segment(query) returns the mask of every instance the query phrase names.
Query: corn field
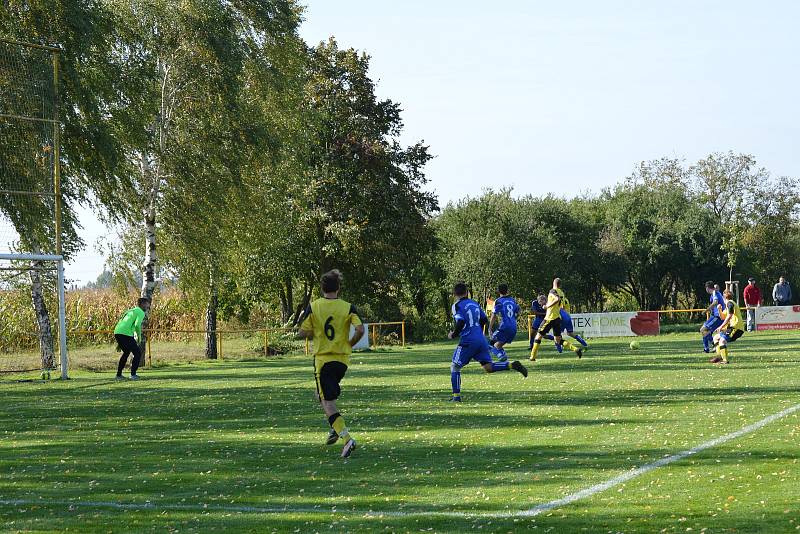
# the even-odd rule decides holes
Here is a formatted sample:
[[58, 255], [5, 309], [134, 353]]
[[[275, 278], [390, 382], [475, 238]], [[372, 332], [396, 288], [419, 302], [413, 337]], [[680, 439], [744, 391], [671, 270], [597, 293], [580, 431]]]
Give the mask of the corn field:
[[[124, 312], [135, 304], [138, 293], [123, 295], [111, 290], [80, 289], [66, 293], [66, 322], [70, 347], [93, 343], [103, 343], [113, 341], [110, 333], [84, 333], [112, 330]], [[24, 289], [0, 290], [0, 352], [35, 350], [38, 346], [37, 327], [29, 291]], [[149, 319], [149, 328], [156, 330], [196, 330], [204, 328], [204, 311], [179, 291], [167, 290], [158, 294], [154, 300]], [[199, 338], [199, 334], [177, 333], [155, 333], [150, 336], [153, 341], [186, 341]], [[54, 328], [57, 328], [57, 298], [54, 290], [46, 293], [48, 308]], [[220, 323], [219, 328], [242, 326], [236, 322]]]

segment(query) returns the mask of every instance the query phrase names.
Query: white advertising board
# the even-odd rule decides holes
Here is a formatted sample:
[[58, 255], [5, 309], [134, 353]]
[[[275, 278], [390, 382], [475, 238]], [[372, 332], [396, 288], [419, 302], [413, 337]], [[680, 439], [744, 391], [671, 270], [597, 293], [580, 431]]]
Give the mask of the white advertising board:
[[757, 330], [787, 330], [800, 329], [800, 306], [763, 306], [756, 309], [756, 325]]
[[[353, 350], [370, 350], [369, 329], [369, 325], [366, 323], [364, 323], [365, 333], [359, 341], [353, 348]], [[350, 337], [352, 337], [355, 331], [355, 327], [351, 325], [350, 330]]]
[[652, 335], [658, 335], [660, 331], [660, 321], [658, 312], [609, 312], [607, 313], [579, 313], [571, 314], [574, 330], [588, 337], [622, 337]]

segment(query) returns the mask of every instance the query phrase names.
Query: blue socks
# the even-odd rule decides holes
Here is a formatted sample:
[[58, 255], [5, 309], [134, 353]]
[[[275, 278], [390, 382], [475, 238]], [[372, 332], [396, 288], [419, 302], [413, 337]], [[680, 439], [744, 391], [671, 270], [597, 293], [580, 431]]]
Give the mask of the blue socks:
[[586, 341], [580, 335], [576, 334], [574, 337], [579, 343], [585, 347], [588, 347], [588, 345]]
[[461, 375], [460, 371], [451, 371], [451, 383], [452, 387], [453, 395], [456, 396], [460, 395], [461, 379]]
[[704, 350], [705, 352], [709, 352], [713, 339], [713, 335], [709, 333], [709, 334], [703, 336], [703, 340]]
[[492, 371], [495, 372], [500, 371], [504, 371], [509, 369], [509, 362], [505, 361], [503, 362], [493, 362], [492, 365]]

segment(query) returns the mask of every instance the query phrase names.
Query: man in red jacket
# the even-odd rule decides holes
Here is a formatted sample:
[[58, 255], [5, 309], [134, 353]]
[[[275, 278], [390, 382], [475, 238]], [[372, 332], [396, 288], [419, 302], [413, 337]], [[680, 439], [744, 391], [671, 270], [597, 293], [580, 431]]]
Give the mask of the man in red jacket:
[[760, 289], [756, 285], [756, 280], [750, 276], [748, 283], [743, 292], [744, 301], [747, 308], [747, 316], [746, 327], [748, 331], [754, 331], [756, 328], [756, 308], [762, 304], [762, 297]]

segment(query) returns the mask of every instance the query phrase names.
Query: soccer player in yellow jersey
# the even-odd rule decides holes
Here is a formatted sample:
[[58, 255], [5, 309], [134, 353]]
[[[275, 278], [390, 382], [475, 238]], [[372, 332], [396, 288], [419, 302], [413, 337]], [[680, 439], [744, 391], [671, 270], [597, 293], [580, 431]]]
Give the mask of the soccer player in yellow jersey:
[[741, 315], [741, 311], [738, 305], [733, 299], [734, 297], [731, 291], [727, 290], [723, 293], [724, 301], [725, 319], [715, 333], [714, 340], [717, 347], [717, 355], [709, 361], [712, 363], [716, 363], [728, 364], [728, 345], [743, 335], [745, 323]]
[[[336, 269], [321, 275], [321, 288], [324, 297], [315, 300], [306, 309], [298, 337], [313, 339], [313, 347], [317, 396], [326, 415], [331, 428], [327, 441], [329, 446], [341, 439], [345, 441], [341, 456], [346, 459], [356, 447], [356, 441], [352, 438], [336, 405], [336, 400], [340, 394], [340, 383], [348, 368], [352, 348], [364, 334], [364, 327], [355, 306], [337, 297], [341, 284], [341, 273]], [[354, 336], [350, 337], [350, 325], [355, 325]]]
[[535, 361], [540, 347], [542, 338], [551, 330], [555, 339], [556, 344], [566, 347], [576, 353], [579, 359], [583, 352], [581, 348], [577, 348], [569, 341], [563, 339], [561, 335], [562, 329], [561, 309], [566, 299], [565, 295], [561, 287], [561, 282], [560, 278], [555, 278], [553, 282], [553, 286], [548, 295], [547, 301], [544, 307], [545, 313], [545, 317], [534, 338], [530, 356], [530, 361]]

